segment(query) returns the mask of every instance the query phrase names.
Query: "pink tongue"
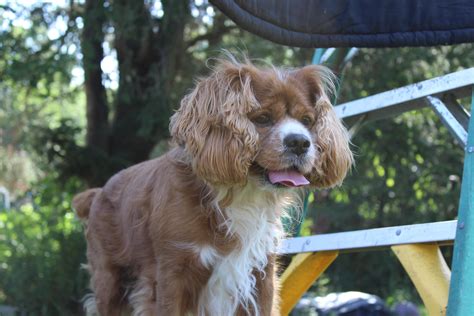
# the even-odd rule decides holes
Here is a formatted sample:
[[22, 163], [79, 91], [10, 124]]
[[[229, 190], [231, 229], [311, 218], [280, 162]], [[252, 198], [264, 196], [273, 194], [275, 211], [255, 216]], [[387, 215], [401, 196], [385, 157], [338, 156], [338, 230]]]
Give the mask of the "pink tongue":
[[269, 171], [268, 175], [271, 183], [274, 184], [278, 183], [289, 187], [296, 187], [306, 185], [310, 183], [303, 175], [296, 171], [292, 170], [285, 170], [283, 171]]

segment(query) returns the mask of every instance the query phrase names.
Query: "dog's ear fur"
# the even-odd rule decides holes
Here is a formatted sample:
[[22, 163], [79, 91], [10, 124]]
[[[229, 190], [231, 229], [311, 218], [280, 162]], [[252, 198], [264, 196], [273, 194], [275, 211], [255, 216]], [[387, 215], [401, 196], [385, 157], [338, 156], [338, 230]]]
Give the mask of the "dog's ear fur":
[[310, 178], [311, 185], [320, 188], [326, 188], [340, 185], [353, 163], [353, 156], [349, 146], [350, 142], [349, 135], [347, 131], [333, 109], [329, 97], [335, 91], [334, 77], [328, 68], [317, 65], [312, 65], [303, 68], [296, 73], [296, 78], [302, 81], [307, 88], [311, 99], [315, 106], [317, 113], [317, 118], [313, 133], [315, 136], [315, 142], [318, 152]]
[[195, 89], [182, 100], [180, 108], [171, 118], [170, 131], [175, 142], [183, 147], [191, 157], [193, 170], [198, 176], [215, 185], [233, 185], [246, 183], [249, 167], [255, 156], [258, 148], [258, 134], [254, 126], [247, 117], [247, 113], [259, 106], [252, 90], [252, 79], [256, 74], [256, 69], [250, 64], [240, 64], [232, 60], [220, 60], [209, 77], [200, 79], [197, 83]]

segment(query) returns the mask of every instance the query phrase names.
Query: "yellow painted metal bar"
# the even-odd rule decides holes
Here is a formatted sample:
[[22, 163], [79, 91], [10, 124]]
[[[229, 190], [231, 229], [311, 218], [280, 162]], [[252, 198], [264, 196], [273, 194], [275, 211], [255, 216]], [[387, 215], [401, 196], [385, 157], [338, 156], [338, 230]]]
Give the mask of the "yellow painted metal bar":
[[449, 285], [450, 281], [451, 273], [442, 255], [438, 245], [434, 244], [412, 244], [408, 245], [399, 245], [391, 247], [410, 277], [422, 299], [430, 316], [439, 315], [446, 315], [446, 311], [448, 302]]
[[289, 313], [301, 297], [336, 258], [338, 254], [338, 251], [323, 251], [325, 252], [309, 253], [300, 253], [294, 257], [291, 263], [282, 275], [280, 280], [281, 286], [280, 296], [281, 298], [281, 305], [280, 307], [281, 315], [288, 315]]

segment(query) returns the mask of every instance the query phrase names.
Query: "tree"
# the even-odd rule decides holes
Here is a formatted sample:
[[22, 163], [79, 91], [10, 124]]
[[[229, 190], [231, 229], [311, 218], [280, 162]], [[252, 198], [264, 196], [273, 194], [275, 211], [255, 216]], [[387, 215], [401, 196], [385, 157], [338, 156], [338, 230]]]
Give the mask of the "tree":
[[[87, 168], [81, 168], [78, 174], [91, 185], [100, 185], [113, 173], [119, 169], [147, 159], [156, 144], [168, 138], [168, 120], [177, 102], [177, 97], [182, 91], [181, 83], [188, 84], [189, 80], [182, 70], [189, 68], [182, 64], [196, 62], [189, 50], [204, 41], [211, 45], [220, 41], [223, 35], [233, 29], [222, 15], [215, 15], [209, 25], [197, 23], [191, 15], [191, 8], [198, 17], [204, 15], [208, 7], [207, 3], [198, 5], [187, 0], [154, 2], [122, 0], [112, 2], [87, 0], [84, 7], [84, 26], [81, 39], [85, 77], [85, 89], [87, 97], [87, 127], [86, 146], [79, 159], [83, 161], [88, 160]], [[117, 56], [119, 73], [119, 84], [109, 103], [106, 90], [102, 82], [103, 74], [101, 70], [100, 63], [104, 56], [103, 47], [106, 35], [109, 35]], [[105, 29], [112, 30], [106, 34]], [[198, 32], [192, 29], [197, 26]], [[97, 160], [103, 161], [97, 165]]]

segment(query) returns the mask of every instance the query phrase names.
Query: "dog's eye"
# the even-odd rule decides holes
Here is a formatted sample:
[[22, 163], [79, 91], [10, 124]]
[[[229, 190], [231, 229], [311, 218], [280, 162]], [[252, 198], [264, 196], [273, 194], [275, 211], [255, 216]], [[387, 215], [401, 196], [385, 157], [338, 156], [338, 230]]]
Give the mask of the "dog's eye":
[[305, 116], [301, 118], [301, 123], [306, 126], [311, 126], [313, 124], [313, 120], [312, 118], [308, 116]]
[[272, 124], [272, 119], [270, 115], [268, 114], [261, 114], [259, 115], [252, 120], [257, 124], [263, 126]]

